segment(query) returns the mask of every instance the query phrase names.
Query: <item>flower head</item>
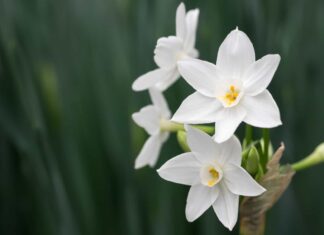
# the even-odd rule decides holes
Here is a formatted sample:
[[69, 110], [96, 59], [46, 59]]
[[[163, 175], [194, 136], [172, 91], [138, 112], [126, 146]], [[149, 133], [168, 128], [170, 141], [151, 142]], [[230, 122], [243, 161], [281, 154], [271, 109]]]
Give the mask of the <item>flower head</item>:
[[159, 68], [145, 74], [136, 79], [132, 86], [133, 90], [139, 91], [154, 87], [162, 91], [166, 89], [176, 81], [180, 77], [177, 67], [177, 62], [185, 59], [198, 57], [198, 52], [195, 48], [196, 33], [199, 13], [198, 9], [191, 10], [186, 13], [185, 6], [182, 2], [177, 8], [176, 17], [176, 36], [163, 37], [158, 39], [156, 47], [154, 51], [154, 60]]
[[132, 117], [135, 123], [146, 130], [146, 131], [150, 136], [145, 143], [138, 156], [135, 162], [135, 168], [137, 169], [145, 166], [146, 165], [154, 166], [158, 158], [162, 144], [166, 141], [169, 136], [169, 132], [161, 131], [160, 128], [160, 122], [165, 119], [168, 120], [171, 116], [167, 103], [162, 94], [156, 89], [152, 88], [153, 89], [149, 89], [149, 92], [153, 105], [149, 105], [142, 108], [140, 111], [133, 114]]
[[210, 136], [203, 132], [188, 126], [187, 142], [192, 152], [184, 153], [177, 156], [166, 162], [158, 171], [159, 175], [166, 180], [177, 183], [191, 186], [187, 199], [186, 210], [186, 218], [190, 223], [200, 217], [211, 205], [217, 216], [224, 226], [231, 230], [235, 225], [237, 221], [239, 200], [239, 195], [250, 196], [258, 196], [266, 190], [258, 184], [241, 166], [241, 153], [242, 151], [240, 143], [235, 136], [220, 144], [216, 143]]
[[218, 52], [216, 65], [211, 63], [196, 59], [178, 61], [178, 67], [183, 78], [197, 91], [186, 98], [172, 118], [173, 121], [192, 124], [209, 123], [216, 123], [216, 128], [215, 141], [220, 142], [225, 141], [231, 137], [239, 125], [242, 121], [256, 127], [267, 128], [275, 127], [281, 124], [279, 109], [268, 90], [266, 89], [271, 81], [280, 61], [280, 56], [276, 54], [271, 55], [267, 55], [256, 61], [253, 45], [245, 33], [236, 29], [229, 34], [221, 45]]

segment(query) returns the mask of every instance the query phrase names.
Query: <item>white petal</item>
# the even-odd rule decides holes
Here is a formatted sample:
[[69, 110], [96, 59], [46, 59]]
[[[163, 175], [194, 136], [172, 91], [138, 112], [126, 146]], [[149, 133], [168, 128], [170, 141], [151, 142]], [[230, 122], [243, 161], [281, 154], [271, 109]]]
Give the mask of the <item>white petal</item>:
[[243, 76], [244, 82], [244, 92], [247, 94], [252, 95], [250, 96], [256, 95], [264, 91], [267, 87], [271, 81], [276, 70], [277, 70], [280, 60], [280, 56], [276, 54], [277, 55], [267, 55], [263, 57], [249, 66], [249, 67]]
[[216, 127], [215, 134], [215, 138], [216, 142], [220, 143], [225, 141], [229, 139], [232, 136], [239, 125], [244, 119], [246, 115], [246, 111], [241, 107], [237, 105], [237, 106], [225, 109], [222, 114], [221, 113], [222, 118], [217, 120], [216, 122], [215, 129]]
[[162, 113], [164, 118], [170, 118], [171, 114], [167, 103], [163, 95], [160, 91], [155, 88], [151, 88], [150, 90], [149, 88], [149, 92], [153, 105], [162, 111], [160, 112]]
[[219, 110], [223, 108], [221, 104], [217, 99], [204, 96], [197, 92], [195, 92], [186, 98], [182, 103], [172, 118], [172, 121], [183, 123], [193, 124], [210, 123], [215, 122], [215, 118]]
[[181, 38], [174, 36], [171, 36], [167, 37], [163, 37], [158, 40], [157, 43], [154, 53], [155, 54], [154, 59], [157, 65], [161, 68], [172, 68], [176, 67], [176, 63], [178, 58], [182, 52], [183, 50], [183, 42]]
[[191, 126], [186, 126], [187, 132], [187, 142], [192, 152], [197, 153], [199, 155], [195, 155], [197, 159], [203, 163], [213, 162], [215, 160], [215, 156], [219, 155], [220, 152], [217, 145], [213, 139], [209, 135], [202, 131], [195, 128], [189, 127]]
[[157, 170], [158, 174], [164, 179], [175, 183], [187, 185], [191, 185], [195, 184], [199, 182], [200, 166], [201, 166], [200, 162], [196, 159], [192, 153], [183, 153], [167, 161], [161, 168]]
[[217, 86], [217, 80], [219, 79], [219, 75], [217, 69], [215, 65], [211, 63], [197, 59], [188, 59], [186, 60], [182, 60], [178, 62], [178, 67], [179, 71], [182, 76], [191, 86], [202, 94], [209, 97], [215, 97], [215, 90]]
[[170, 132], [167, 132], [163, 131], [159, 133], [161, 142], [163, 143], [166, 142], [166, 141], [169, 137], [170, 136]]
[[243, 121], [253, 126], [263, 128], [270, 128], [278, 126], [282, 124], [280, 117], [280, 112], [278, 107], [276, 103], [268, 90], [266, 90], [258, 95], [254, 96], [245, 96], [242, 101], [242, 105], [245, 109], [247, 111], [247, 115], [245, 117]]
[[227, 164], [223, 169], [223, 179], [228, 189], [233, 193], [238, 195], [249, 196], [257, 196], [261, 194], [266, 191], [263, 187], [256, 182], [243, 168], [237, 165], [231, 164]]
[[201, 216], [215, 201], [216, 200], [219, 193], [219, 189], [216, 187], [211, 188], [203, 185], [202, 184], [198, 184], [191, 187], [187, 198], [186, 211], [185, 210], [187, 221], [192, 222]]
[[252, 64], [255, 60], [255, 54], [253, 46], [250, 40], [245, 33], [237, 29], [232, 31], [225, 39], [221, 45], [218, 52], [216, 66], [230, 78], [237, 78], [241, 76], [251, 63]]
[[154, 135], [159, 133], [160, 129], [160, 113], [158, 109], [152, 105], [150, 105], [142, 108], [140, 111], [133, 114], [132, 117], [135, 123], [139, 126], [145, 129], [150, 135]]
[[162, 82], [168, 79], [172, 74], [173, 70], [163, 69], [156, 69], [154, 70], [149, 72], [137, 78], [132, 85], [132, 89], [135, 91], [140, 91], [145, 90], [149, 88], [154, 86], [160, 82]]
[[219, 154], [217, 157], [217, 162], [221, 165], [225, 165], [231, 163], [235, 165], [241, 165], [242, 155], [242, 147], [238, 138], [234, 135], [226, 141], [219, 144], [218, 143]]
[[172, 84], [176, 82], [180, 76], [179, 72], [178, 71], [176, 66], [175, 68], [171, 69], [172, 73], [171, 72], [169, 77], [168, 75], [168, 78], [156, 84], [155, 86], [158, 90], [163, 91], [169, 88]]
[[193, 48], [192, 49], [186, 52], [189, 57], [194, 58], [198, 58], [199, 56], [199, 51], [197, 49]]
[[177, 9], [176, 14], [176, 36], [181, 38], [184, 39], [186, 34], [186, 11], [184, 3], [181, 2]]
[[160, 135], [158, 134], [156, 135], [150, 136], [148, 140], [145, 143], [138, 156], [135, 161], [135, 169], [138, 169], [147, 165], [154, 166], [155, 163], [159, 155], [162, 144], [161, 142]]
[[186, 16], [186, 35], [184, 41], [184, 47], [187, 51], [193, 49], [195, 44], [196, 38], [196, 34], [198, 21], [199, 13], [199, 9], [189, 10]]
[[218, 218], [224, 226], [228, 228], [230, 230], [232, 230], [235, 225], [237, 221], [238, 215], [239, 200], [239, 196], [232, 193], [223, 185], [220, 185], [220, 188], [218, 197], [213, 205], [213, 208]]
[[[166, 142], [170, 135], [170, 133], [168, 132], [160, 132], [158, 135], [159, 140], [160, 144], [160, 149], [165, 142]], [[159, 153], [155, 155], [152, 155], [148, 164], [152, 167], [154, 167], [155, 166], [159, 156], [160, 151], [159, 149]]]

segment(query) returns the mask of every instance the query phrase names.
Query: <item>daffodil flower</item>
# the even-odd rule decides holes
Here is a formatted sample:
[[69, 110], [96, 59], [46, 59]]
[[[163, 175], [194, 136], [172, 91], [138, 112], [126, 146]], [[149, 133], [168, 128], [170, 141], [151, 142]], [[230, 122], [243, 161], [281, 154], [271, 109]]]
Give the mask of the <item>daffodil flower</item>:
[[256, 61], [254, 49], [252, 43], [244, 32], [235, 29], [229, 34], [221, 45], [218, 52], [216, 65], [197, 59], [178, 61], [178, 68], [183, 78], [197, 91], [186, 98], [172, 118], [172, 121], [191, 124], [210, 123], [216, 123], [216, 128], [215, 141], [220, 142], [225, 141], [231, 137], [239, 125], [242, 121], [253, 126], [263, 128], [272, 128], [281, 125], [280, 113], [276, 103], [267, 88], [280, 62], [280, 56], [276, 54], [267, 55]]
[[201, 131], [188, 126], [187, 142], [192, 152], [184, 153], [173, 158], [168, 161], [158, 170], [158, 174], [164, 179], [176, 183], [191, 186], [187, 199], [185, 212], [187, 220], [191, 222], [195, 220], [199, 217], [211, 206], [212, 206], [219, 220], [230, 230], [234, 227], [237, 221], [239, 201], [239, 195], [248, 196], [258, 196], [266, 190], [256, 182], [241, 166], [241, 155], [242, 149], [239, 140], [234, 136], [225, 142], [221, 143], [217, 143], [208, 135]]
[[176, 36], [163, 37], [158, 40], [154, 53], [154, 60], [159, 68], [149, 72], [141, 76], [135, 80], [132, 86], [133, 90], [138, 91], [146, 90], [151, 87], [155, 87], [160, 90], [163, 91], [175, 82], [180, 76], [177, 67], [177, 61], [187, 58], [194, 58], [198, 57], [198, 52], [195, 48], [196, 33], [199, 13], [198, 9], [191, 10], [186, 13], [185, 6], [182, 2], [177, 8], [176, 17]]
[[164, 120], [170, 120], [171, 114], [166, 101], [160, 91], [156, 90], [158, 89], [150, 88], [149, 92], [153, 105], [149, 105], [142, 108], [140, 111], [133, 114], [132, 117], [135, 123], [139, 126], [145, 129], [150, 136], [144, 145], [135, 161], [135, 168], [137, 169], [145, 166], [146, 165], [154, 166], [158, 158], [162, 144], [169, 138], [169, 133], [164, 131], [160, 131], [160, 122]]

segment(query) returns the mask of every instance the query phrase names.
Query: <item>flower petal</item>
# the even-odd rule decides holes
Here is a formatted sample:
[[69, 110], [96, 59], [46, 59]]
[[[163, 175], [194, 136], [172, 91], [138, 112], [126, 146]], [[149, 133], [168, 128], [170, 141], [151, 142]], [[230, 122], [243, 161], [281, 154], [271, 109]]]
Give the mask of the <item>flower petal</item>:
[[159, 155], [160, 151], [162, 145], [160, 135], [158, 134], [156, 135], [150, 136], [144, 145], [135, 161], [135, 169], [138, 169], [147, 165], [149, 165], [153, 167]]
[[220, 186], [219, 194], [214, 204], [213, 203], [213, 208], [218, 218], [224, 226], [228, 228], [231, 231], [235, 225], [237, 221], [238, 216], [239, 196], [232, 193], [223, 185], [221, 183]]
[[214, 162], [215, 158], [215, 156], [219, 155], [220, 152], [218, 147], [214, 140], [209, 135], [202, 131], [195, 128], [193, 128], [188, 125], [187, 127], [186, 125], [187, 133], [187, 142], [192, 152], [197, 153], [199, 154], [195, 154], [196, 158], [203, 163], [209, 162]]
[[246, 115], [246, 111], [241, 107], [240, 106], [236, 106], [231, 108], [226, 108], [219, 117], [221, 116], [221, 118], [216, 121], [216, 123], [215, 128], [216, 126], [215, 135], [214, 139], [215, 138], [216, 142], [220, 143], [225, 141], [229, 139], [232, 136], [239, 125], [244, 119]]
[[154, 86], [159, 83], [163, 82], [169, 78], [172, 75], [173, 71], [174, 70], [162, 69], [156, 69], [154, 70], [149, 72], [139, 77], [134, 81], [132, 85], [132, 89], [135, 91], [142, 91]]
[[200, 181], [199, 180], [200, 168], [201, 165], [197, 160], [194, 155], [190, 152], [191, 153], [184, 153], [177, 156], [169, 160], [157, 170], [158, 174], [164, 179], [175, 183], [187, 185], [191, 185], [195, 184]]
[[244, 92], [252, 96], [256, 95], [264, 91], [267, 87], [271, 81], [276, 70], [277, 70], [280, 60], [280, 55], [276, 54], [277, 55], [267, 55], [263, 57], [249, 66], [249, 67], [243, 76], [244, 82]]
[[195, 44], [196, 38], [197, 27], [199, 14], [199, 9], [193, 9], [195, 10], [190, 10], [186, 15], [186, 35], [184, 41], [184, 47], [186, 51], [189, 51], [193, 49]]
[[241, 76], [251, 63], [252, 64], [255, 60], [255, 54], [253, 46], [250, 40], [245, 33], [237, 29], [232, 31], [225, 39], [221, 45], [218, 52], [216, 66], [230, 78], [237, 78]]
[[245, 117], [243, 121], [253, 126], [263, 128], [270, 128], [278, 126], [282, 124], [280, 117], [280, 112], [278, 107], [276, 103], [268, 90], [266, 90], [258, 95], [254, 96], [245, 96], [242, 101], [242, 105], [245, 109], [247, 111], [247, 115]]
[[155, 85], [155, 86], [158, 90], [163, 91], [169, 88], [172, 84], [176, 82], [180, 76], [180, 75], [176, 67], [170, 70], [172, 70], [172, 73], [170, 73], [170, 76], [169, 76], [165, 79]]
[[198, 184], [191, 187], [188, 194], [186, 207], [185, 214], [186, 212], [186, 217], [189, 222], [192, 222], [201, 216], [215, 201], [216, 200], [219, 193], [219, 189], [216, 187], [211, 188], [203, 185], [202, 184]]
[[183, 42], [181, 38], [174, 36], [171, 36], [167, 37], [163, 37], [158, 40], [157, 43], [156, 47], [154, 51], [155, 57], [154, 55], [154, 60], [159, 67], [162, 68], [171, 68], [176, 67], [176, 63], [178, 58], [180, 54], [183, 50]]
[[241, 165], [242, 156], [241, 158], [242, 152], [242, 147], [238, 138], [234, 135], [231, 137], [226, 141], [219, 144], [218, 143], [219, 154], [217, 157], [217, 162], [221, 165], [225, 165], [231, 163], [235, 165]]
[[147, 133], [149, 133], [151, 135], [155, 135], [159, 133], [160, 129], [160, 113], [158, 109], [152, 105], [148, 105], [148, 106], [143, 107], [140, 111], [133, 114], [132, 117], [132, 118], [137, 125], [145, 129]]
[[[168, 132], [161, 132], [158, 134], [160, 145], [160, 149], [165, 142], [166, 142], [170, 135], [170, 133]], [[155, 166], [159, 156], [160, 151], [159, 149], [158, 154], [154, 155], [151, 156], [150, 159], [149, 163], [147, 164], [152, 167], [154, 167]]]
[[191, 86], [202, 94], [209, 97], [215, 97], [215, 90], [217, 86], [217, 80], [219, 79], [219, 75], [217, 69], [215, 65], [211, 63], [197, 59], [188, 59], [186, 60], [182, 60], [178, 62], [178, 69], [183, 78], [188, 82]]
[[204, 96], [197, 92], [195, 92], [186, 98], [182, 103], [174, 115], [173, 114], [172, 121], [182, 123], [193, 124], [210, 123], [215, 122], [215, 117], [218, 111], [223, 108], [221, 104], [217, 99]]
[[160, 112], [162, 113], [164, 118], [170, 118], [171, 114], [170, 110], [169, 109], [168, 105], [163, 95], [160, 91], [155, 88], [151, 88], [150, 90], [149, 88], [149, 92], [153, 105], [162, 111]]
[[199, 56], [199, 51], [197, 49], [193, 48], [192, 49], [186, 52], [189, 57], [194, 58], [198, 58]]
[[229, 190], [233, 193], [238, 195], [249, 196], [257, 196], [261, 194], [266, 191], [263, 187], [256, 182], [243, 168], [237, 165], [231, 164], [227, 164], [223, 169], [223, 174], [224, 172], [223, 178], [226, 185]]
[[186, 11], [184, 3], [181, 2], [178, 7], [176, 13], [176, 36], [181, 38], [184, 39], [186, 34]]

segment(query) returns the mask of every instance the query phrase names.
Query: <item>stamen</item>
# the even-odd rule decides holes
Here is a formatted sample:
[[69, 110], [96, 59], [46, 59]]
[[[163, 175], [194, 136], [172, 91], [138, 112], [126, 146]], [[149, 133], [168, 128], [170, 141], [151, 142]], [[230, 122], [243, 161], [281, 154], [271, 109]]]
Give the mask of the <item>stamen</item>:
[[239, 95], [239, 90], [236, 89], [234, 85], [232, 85], [229, 87], [229, 91], [226, 93], [224, 98], [226, 103], [228, 104], [226, 105], [231, 105], [232, 103], [236, 101], [236, 100]]
[[210, 168], [209, 171], [209, 175], [210, 173], [211, 178], [207, 183], [209, 187], [210, 187], [214, 186], [219, 178], [219, 175], [218, 170], [217, 172], [214, 168]]
[[203, 167], [202, 167], [200, 172], [201, 182], [204, 185], [209, 187], [213, 187], [221, 180], [222, 176], [222, 170], [216, 166], [212, 165], [207, 165]]

